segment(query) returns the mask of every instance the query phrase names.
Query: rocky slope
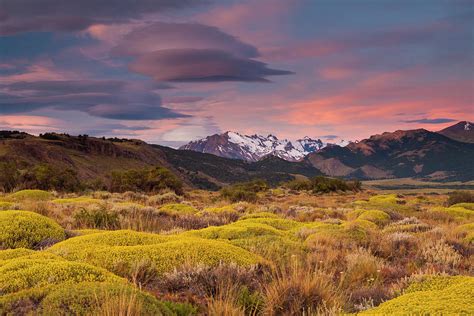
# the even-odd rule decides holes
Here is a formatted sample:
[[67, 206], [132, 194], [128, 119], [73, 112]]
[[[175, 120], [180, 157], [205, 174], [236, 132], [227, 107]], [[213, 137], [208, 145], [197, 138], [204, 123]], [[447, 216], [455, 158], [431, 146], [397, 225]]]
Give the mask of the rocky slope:
[[13, 162], [23, 171], [41, 163], [53, 165], [59, 167], [73, 169], [83, 181], [106, 180], [112, 171], [142, 168], [156, 166], [163, 166], [169, 169], [190, 186], [197, 188], [210, 189], [217, 189], [221, 186], [226, 184], [250, 180], [256, 178], [262, 178], [274, 184], [293, 179], [294, 175], [313, 176], [322, 174], [308, 162], [290, 162], [275, 157], [261, 160], [257, 163], [249, 163], [244, 161], [219, 157], [213, 155], [196, 152], [179, 150], [157, 145], [151, 145], [139, 140], [109, 139], [81, 136], [72, 136], [61, 134], [48, 134], [42, 137], [38, 137], [23, 133], [0, 132], [0, 162]]
[[304, 159], [327, 175], [365, 179], [399, 178], [410, 177], [426, 178], [434, 180], [474, 180], [474, 174], [473, 160], [474, 154], [474, 144], [459, 142], [440, 134], [422, 129], [399, 131], [372, 136], [357, 143], [352, 143], [344, 147], [330, 146], [309, 155]]
[[439, 133], [445, 136], [450, 138], [461, 142], [474, 143], [474, 123], [466, 121], [461, 121], [461, 122], [446, 128], [438, 132]]

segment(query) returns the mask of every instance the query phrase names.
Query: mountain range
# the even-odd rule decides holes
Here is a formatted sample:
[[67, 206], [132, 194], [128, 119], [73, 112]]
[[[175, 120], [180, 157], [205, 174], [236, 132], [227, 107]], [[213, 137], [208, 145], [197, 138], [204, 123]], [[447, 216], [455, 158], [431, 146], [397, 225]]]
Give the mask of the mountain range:
[[[212, 154], [188, 150], [179, 150], [157, 145], [148, 144], [140, 140], [95, 138], [83, 135], [75, 136], [64, 134], [49, 133], [38, 137], [20, 132], [0, 131], [0, 162], [14, 162], [20, 170], [26, 170], [42, 163], [72, 169], [85, 181], [104, 179], [114, 170], [126, 170], [160, 165], [169, 169], [191, 187], [207, 189], [216, 189], [227, 184], [261, 178], [272, 184], [290, 180], [300, 176], [307, 177], [322, 175], [363, 179], [378, 179], [411, 177], [439, 181], [465, 181], [474, 180], [474, 141], [472, 123], [461, 122], [439, 132], [431, 132], [423, 129], [389, 132], [372, 136], [366, 139], [343, 146], [330, 145], [320, 145], [320, 141], [307, 138], [294, 144], [289, 152], [309, 153], [287, 156], [283, 151], [291, 146], [285, 140], [281, 141], [271, 135], [264, 140], [255, 135], [247, 146], [269, 142], [278, 154], [288, 159], [283, 159], [267, 151], [260, 150], [254, 151], [263, 157], [258, 160], [256, 154], [251, 161], [222, 157]], [[222, 137], [212, 137], [218, 147]], [[212, 149], [211, 142], [207, 142], [208, 150]], [[226, 137], [235, 137], [229, 132]], [[295, 159], [301, 157], [299, 161], [287, 161]]]
[[290, 161], [299, 161], [309, 154], [317, 151], [329, 145], [321, 141], [321, 139], [313, 139], [307, 136], [297, 140], [293, 143], [285, 138], [281, 140], [271, 134], [267, 136], [257, 135], [243, 135], [236, 132], [228, 131], [221, 134], [215, 134], [199, 140], [193, 141], [179, 148], [182, 150], [189, 150], [216, 155], [227, 158], [238, 159], [254, 162], [268, 156], [275, 156]]

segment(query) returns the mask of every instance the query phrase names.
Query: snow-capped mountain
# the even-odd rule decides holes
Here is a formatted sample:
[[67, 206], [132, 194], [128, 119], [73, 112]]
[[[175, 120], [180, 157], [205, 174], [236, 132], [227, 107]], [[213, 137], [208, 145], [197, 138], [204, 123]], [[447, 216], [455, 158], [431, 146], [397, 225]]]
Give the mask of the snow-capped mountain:
[[290, 141], [286, 139], [281, 140], [271, 134], [267, 136], [256, 135], [243, 135], [239, 133], [229, 131], [222, 134], [216, 134], [199, 140], [193, 141], [181, 147], [182, 150], [189, 150], [212, 154], [223, 157], [251, 161], [257, 161], [267, 156], [272, 155], [290, 161], [298, 161], [310, 153], [320, 150], [327, 145], [319, 139], [314, 139], [307, 137], [297, 140], [294, 144]]

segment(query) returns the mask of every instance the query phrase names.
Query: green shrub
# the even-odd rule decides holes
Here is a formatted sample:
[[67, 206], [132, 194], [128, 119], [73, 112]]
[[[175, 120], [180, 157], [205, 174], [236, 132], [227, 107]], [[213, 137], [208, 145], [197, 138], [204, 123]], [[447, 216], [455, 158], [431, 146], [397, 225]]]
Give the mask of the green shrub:
[[351, 181], [346, 181], [341, 179], [325, 177], [321, 176], [317, 176], [310, 179], [297, 179], [284, 183], [283, 186], [293, 190], [301, 191], [305, 190], [307, 191], [311, 191], [314, 193], [326, 193], [340, 191], [357, 191], [361, 190], [361, 182], [357, 180]]
[[33, 212], [23, 211], [0, 211], [0, 249], [17, 248], [35, 248], [41, 246], [41, 243], [48, 240], [53, 241], [62, 241], [65, 237], [65, 232], [58, 224], [51, 219]]
[[373, 230], [373, 223], [363, 220], [358, 219], [353, 221], [345, 222], [341, 224], [321, 224], [310, 229], [310, 233], [306, 239], [306, 244], [311, 247], [317, 249], [321, 244], [325, 244], [333, 246], [340, 247], [340, 243], [346, 243], [361, 244], [367, 241], [369, 231]]
[[52, 290], [44, 299], [41, 304], [42, 313], [46, 315], [94, 315], [107, 314], [112, 315], [120, 312], [124, 313], [128, 310], [131, 314], [142, 315], [173, 315], [173, 313], [166, 305], [159, 301], [154, 297], [135, 288], [129, 285], [117, 283], [84, 282], [70, 285], [61, 285]]
[[467, 191], [455, 191], [451, 193], [450, 192], [447, 202], [446, 202], [448, 206], [461, 203], [474, 203], [474, 194]]
[[451, 217], [457, 220], [461, 221], [466, 220], [470, 220], [474, 219], [474, 211], [466, 208], [455, 205], [452, 205], [452, 206], [444, 208], [445, 207], [438, 207], [430, 209], [431, 212], [441, 212], [447, 214]]
[[149, 261], [155, 274], [160, 275], [184, 264], [203, 264], [213, 266], [223, 262], [234, 262], [240, 265], [247, 266], [260, 262], [260, 258], [241, 248], [223, 242], [183, 236], [178, 235], [168, 236], [155, 235], [156, 239], [150, 234], [127, 231], [119, 232], [107, 232], [75, 237], [57, 244], [47, 250], [70, 260], [74, 260], [86, 262], [102, 267], [124, 276], [133, 270], [134, 265], [144, 260]]
[[37, 201], [46, 201], [51, 199], [52, 198], [52, 194], [46, 191], [40, 190], [23, 190], [16, 192], [9, 195], [8, 198], [9, 200], [16, 201], [32, 200]]
[[360, 313], [370, 315], [470, 315], [474, 314], [474, 306], [472, 303], [474, 300], [474, 277], [460, 276], [458, 277], [437, 277], [430, 279], [424, 283], [410, 286], [404, 294], [398, 297], [383, 303], [377, 307]]
[[12, 293], [31, 288], [63, 283], [68, 282], [97, 281], [101, 282], [108, 281], [124, 282], [126, 281], [104, 269], [87, 264], [78, 262], [72, 262], [63, 260], [41, 259], [23, 259], [22, 257], [9, 260], [9, 262], [0, 267], [0, 293], [6, 294]]
[[292, 190], [303, 191], [308, 191], [312, 190], [312, 182], [308, 179], [295, 179], [282, 184], [284, 185], [283, 186], [287, 188]]
[[458, 227], [456, 229], [457, 232], [465, 235], [466, 236], [462, 239], [466, 242], [470, 244], [473, 244], [474, 242], [474, 223], [468, 223], [470, 224], [465, 224]]
[[253, 202], [257, 201], [258, 197], [257, 193], [265, 191], [268, 189], [268, 184], [263, 180], [256, 180], [248, 182], [240, 183], [225, 187], [221, 189], [220, 194], [223, 199], [226, 199], [232, 202], [237, 202], [242, 201]]
[[173, 236], [168, 236], [143, 232], [138, 232], [130, 230], [104, 231], [98, 231], [94, 230], [94, 233], [79, 236], [71, 238], [57, 245], [65, 244], [69, 247], [77, 247], [79, 248], [83, 245], [106, 246], [134, 246], [156, 244], [169, 241], [173, 239]]
[[268, 212], [255, 212], [257, 213], [252, 213], [244, 215], [245, 216], [240, 217], [240, 220], [250, 219], [257, 218], [281, 218], [276, 214]]
[[[94, 282], [64, 283], [37, 288], [28, 289], [0, 297], [0, 310], [7, 315], [27, 314], [32, 315], [75, 315], [79, 316], [94, 315], [177, 315], [177, 312], [171, 309], [165, 304], [154, 297], [132, 286], [122, 282], [105, 281], [107, 282]], [[168, 306], [174, 306], [172, 303]]]
[[296, 252], [301, 252], [303, 248], [303, 244], [297, 240], [294, 230], [304, 225], [294, 221], [276, 218], [249, 218], [251, 219], [241, 220], [227, 225], [210, 227], [199, 230], [191, 231], [182, 234], [186, 236], [195, 236], [208, 239], [225, 240], [232, 244], [266, 257], [267, 255], [274, 256], [281, 258], [290, 256]]
[[52, 200], [53, 203], [60, 204], [99, 204], [103, 202], [102, 200], [97, 199], [84, 196], [80, 196], [82, 197], [70, 198], [66, 198], [56, 199]]
[[24, 248], [15, 248], [17, 249], [12, 249], [0, 250], [0, 260], [7, 260], [25, 256], [26, 256], [37, 253], [33, 250]]
[[149, 169], [135, 169], [124, 171], [114, 171], [111, 175], [111, 179], [110, 190], [114, 192], [137, 191], [158, 193], [164, 191], [169, 190], [173, 191], [177, 194], [183, 194], [183, 184], [172, 172], [165, 168], [161, 167], [156, 167]]
[[191, 205], [183, 204], [167, 204], [161, 207], [160, 207], [159, 211], [169, 215], [185, 215], [194, 214], [198, 212], [198, 210], [192, 206]]
[[460, 203], [454, 204], [450, 207], [460, 207], [470, 210], [474, 211], [474, 202], [470, 203]]
[[386, 213], [382, 211], [376, 210], [369, 210], [362, 212], [358, 217], [358, 219], [362, 220], [366, 220], [374, 223], [380, 226], [382, 226], [386, 224], [390, 221], [390, 216]]
[[69, 192], [73, 192], [81, 190], [82, 186], [79, 180], [77, 172], [73, 169], [54, 166], [47, 164], [40, 164], [29, 170], [22, 176], [22, 186], [30, 188], [35, 188], [43, 190], [53, 190]]

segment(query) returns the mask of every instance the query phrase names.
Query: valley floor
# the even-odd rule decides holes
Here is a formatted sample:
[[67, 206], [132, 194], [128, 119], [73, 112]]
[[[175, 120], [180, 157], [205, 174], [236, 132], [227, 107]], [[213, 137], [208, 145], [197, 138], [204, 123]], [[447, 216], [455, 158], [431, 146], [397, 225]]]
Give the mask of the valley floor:
[[256, 203], [224, 201], [216, 192], [190, 191], [181, 196], [168, 192], [151, 196], [135, 192], [113, 193], [99, 191], [81, 195], [67, 195], [37, 190], [26, 190], [0, 196], [0, 253], [0, 315], [22, 315], [31, 313], [47, 315], [314, 315], [361, 314], [384, 315], [433, 314], [474, 315], [473, 247], [474, 243], [474, 203], [458, 203], [447, 206], [447, 194], [423, 190], [377, 192], [377, 185], [388, 185], [380, 183], [363, 183], [371, 189], [356, 193], [319, 195], [279, 188], [259, 193]]

